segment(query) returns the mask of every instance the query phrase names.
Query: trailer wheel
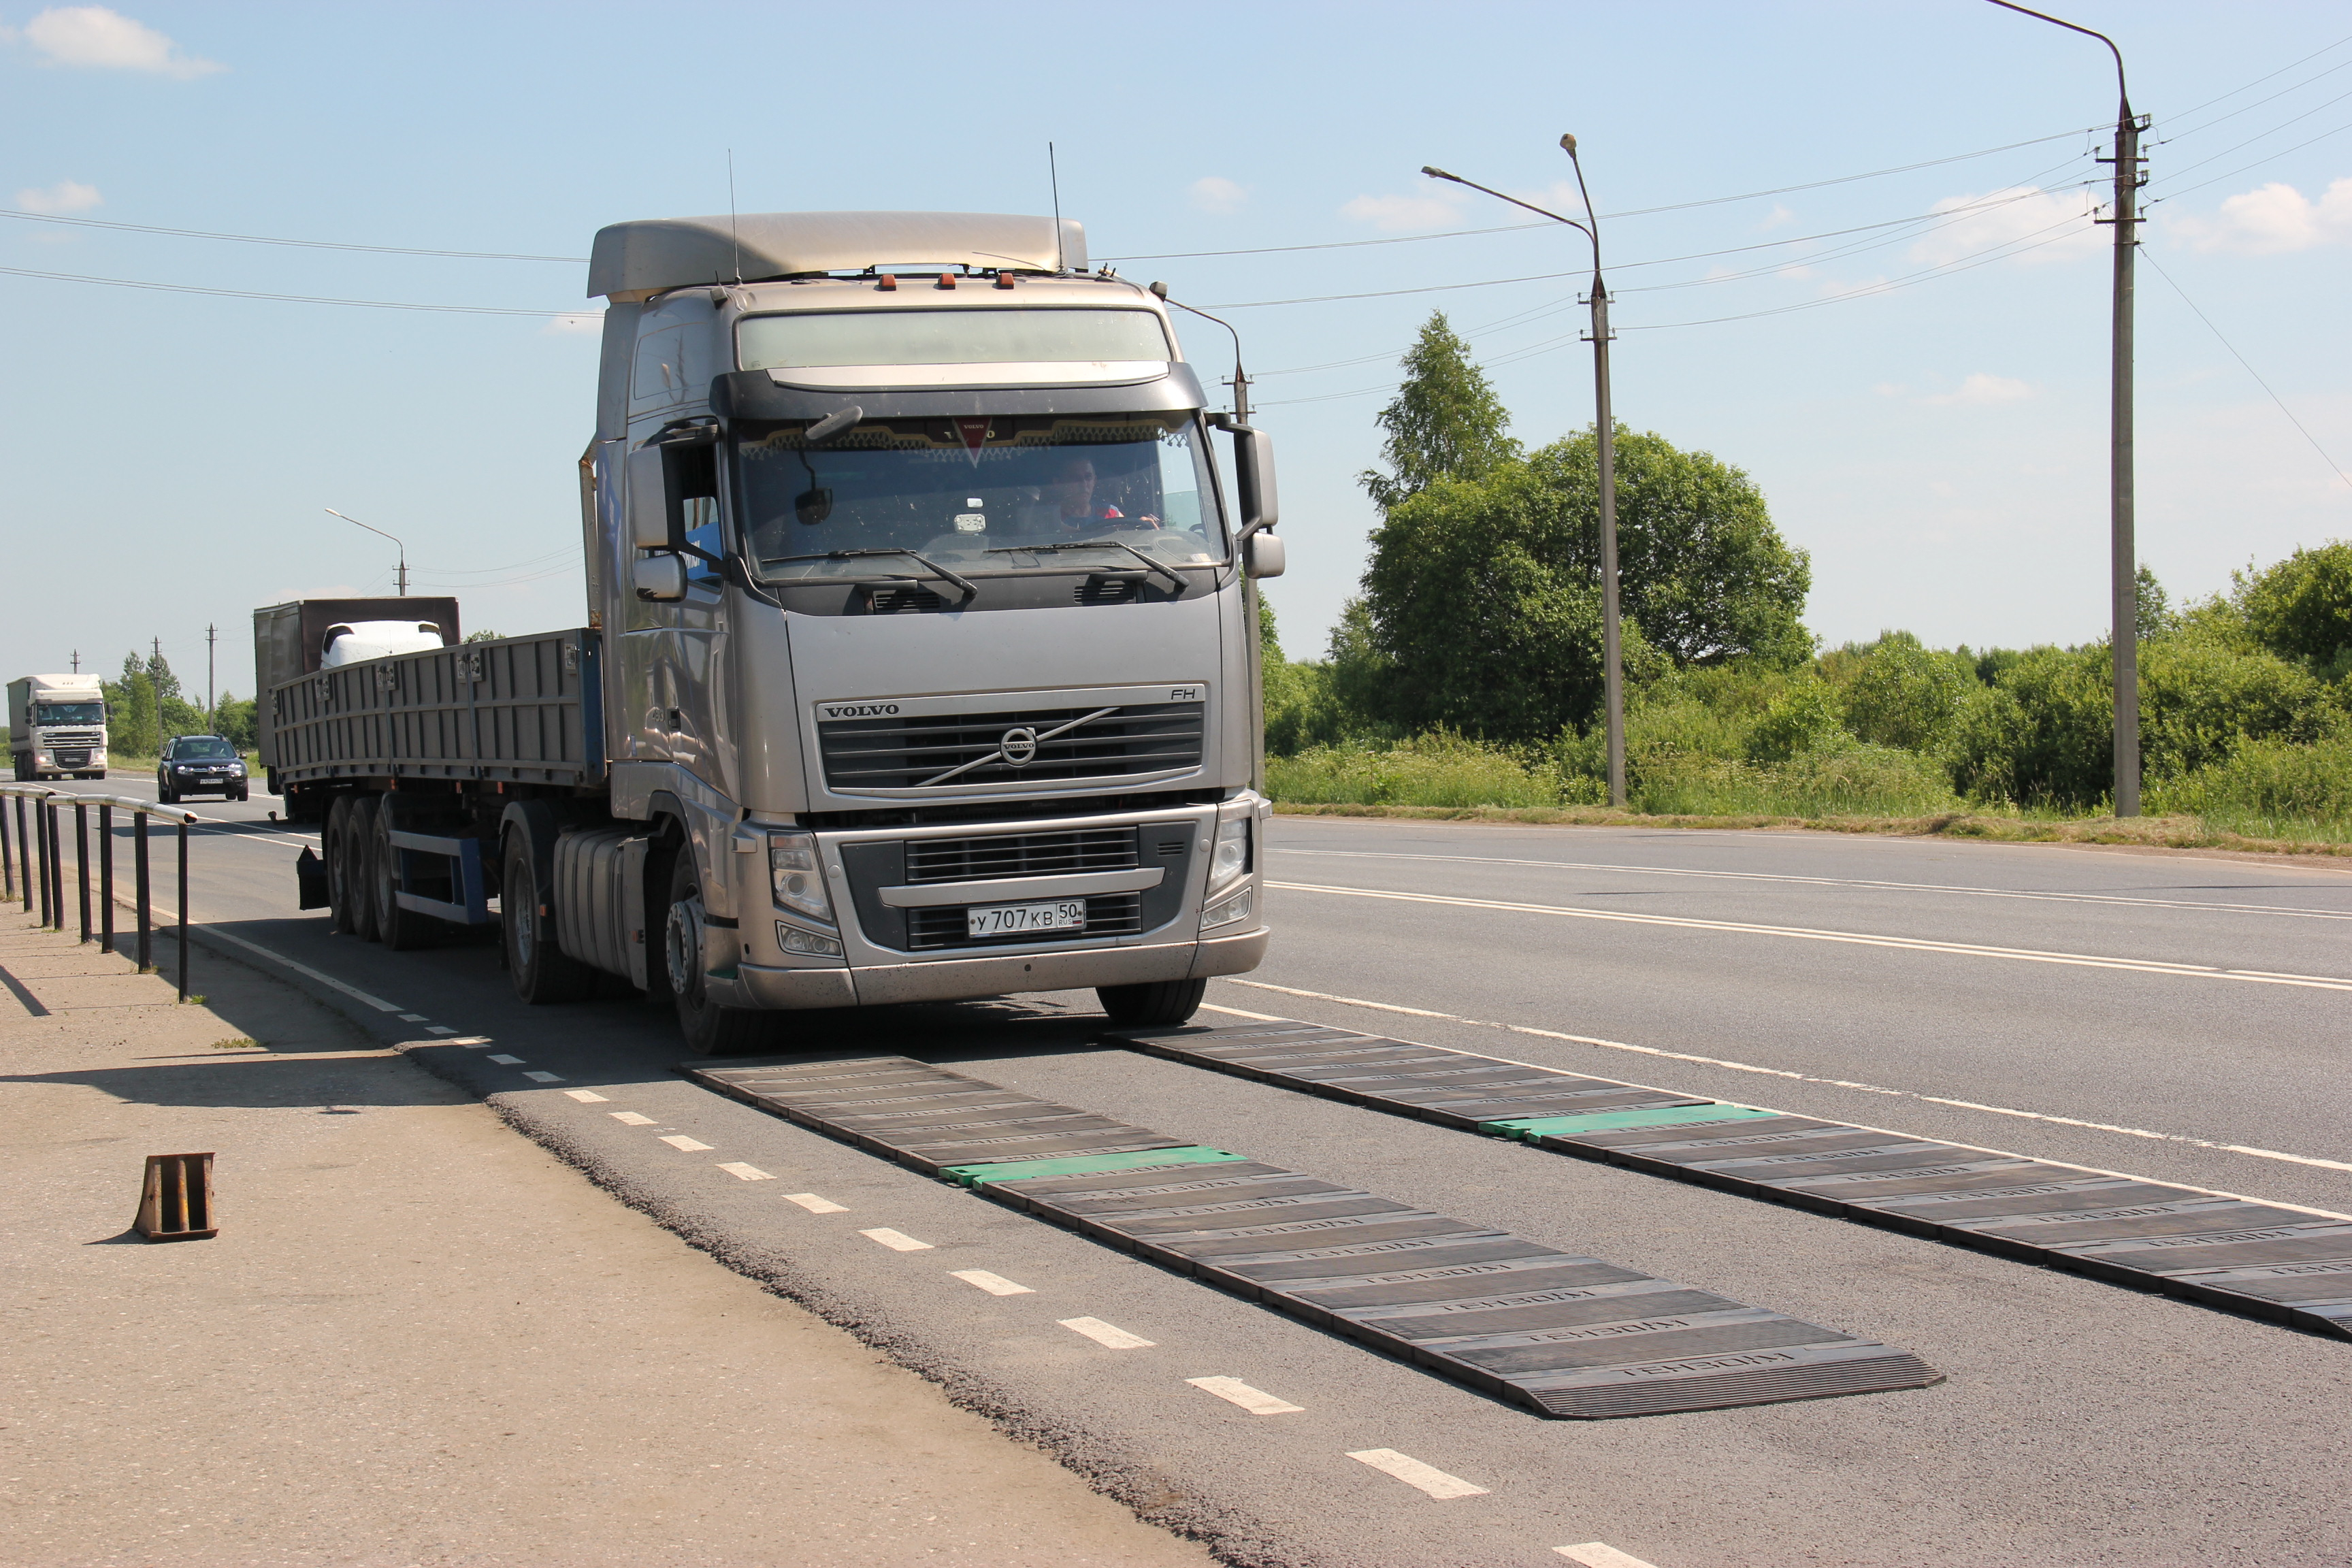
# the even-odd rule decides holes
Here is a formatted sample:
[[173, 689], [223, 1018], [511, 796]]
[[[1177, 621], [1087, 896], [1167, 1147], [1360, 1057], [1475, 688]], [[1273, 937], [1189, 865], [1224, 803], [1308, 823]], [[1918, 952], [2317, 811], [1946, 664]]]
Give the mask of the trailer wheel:
[[402, 907], [398, 903], [397, 852], [389, 838], [395, 826], [395, 814], [385, 802], [377, 805], [372, 825], [367, 890], [378, 937], [392, 951], [414, 951], [435, 943], [448, 928], [446, 922], [426, 914]]
[[501, 937], [507, 967], [518, 996], [528, 1005], [545, 1005], [582, 1000], [592, 993], [599, 972], [560, 951], [551, 921], [544, 918], [529, 837], [520, 830], [507, 833], [501, 865]]
[[379, 939], [373, 887], [375, 879], [374, 850], [379, 801], [372, 793], [352, 796], [344, 837], [346, 862], [344, 876], [352, 908], [352, 933], [369, 942]]
[[779, 1015], [766, 1011], [722, 1006], [709, 1000], [704, 985], [702, 902], [691, 845], [681, 846], [674, 863], [659, 958], [687, 1048], [700, 1056], [734, 1056], [774, 1050], [781, 1032]]
[[334, 799], [327, 812], [321, 836], [321, 847], [328, 884], [328, 902], [331, 930], [338, 934], [356, 934], [356, 891], [349, 876], [351, 858], [348, 847], [353, 796], [340, 795]]
[[1205, 995], [1206, 979], [1195, 979], [1097, 987], [1097, 998], [1113, 1024], [1129, 1027], [1180, 1026], [1191, 1020]]

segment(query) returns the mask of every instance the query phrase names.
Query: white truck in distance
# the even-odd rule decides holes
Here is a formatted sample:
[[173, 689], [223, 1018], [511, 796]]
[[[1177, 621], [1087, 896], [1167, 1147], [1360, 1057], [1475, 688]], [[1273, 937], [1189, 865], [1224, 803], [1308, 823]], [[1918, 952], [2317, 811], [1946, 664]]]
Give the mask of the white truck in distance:
[[100, 679], [94, 675], [51, 674], [26, 676], [8, 684], [9, 743], [16, 779], [28, 783], [51, 778], [104, 778], [108, 768], [107, 714]]
[[[295, 820], [321, 823], [324, 858], [301, 867], [304, 907], [328, 906], [339, 930], [401, 949], [495, 921], [517, 992], [532, 1004], [581, 1000], [610, 974], [674, 1012], [693, 1050], [775, 1049], [795, 1011], [1091, 987], [1118, 1021], [1163, 1025], [1191, 1016], [1210, 977], [1254, 969], [1268, 941], [1258, 890], [1264, 798], [1255, 586], [1282, 568], [1267, 437], [1208, 405], [1160, 296], [1087, 266], [1083, 228], [1054, 218], [963, 214], [814, 213], [625, 222], [596, 236], [588, 292], [607, 299], [594, 436], [580, 463], [586, 625], [340, 664], [280, 634], [328, 613], [298, 604], [259, 613], [262, 763]], [[1221, 488], [1210, 432], [1232, 435], [1233, 506]]]

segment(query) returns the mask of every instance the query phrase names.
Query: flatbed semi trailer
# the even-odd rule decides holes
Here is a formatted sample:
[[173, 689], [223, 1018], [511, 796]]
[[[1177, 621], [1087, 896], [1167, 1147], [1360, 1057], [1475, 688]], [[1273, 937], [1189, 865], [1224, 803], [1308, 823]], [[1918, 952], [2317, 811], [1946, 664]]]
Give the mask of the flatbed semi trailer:
[[[324, 853], [305, 890], [345, 932], [406, 949], [495, 922], [518, 993], [534, 1004], [579, 999], [606, 973], [675, 1009], [689, 1047], [710, 1053], [775, 1047], [793, 1011], [1092, 986], [1117, 1020], [1154, 1025], [1190, 1016], [1209, 976], [1255, 968], [1268, 939], [1255, 888], [1264, 820], [1254, 578], [1280, 572], [1270, 449], [1263, 433], [1213, 413], [1155, 293], [1086, 267], [1083, 229], [1050, 217], [878, 213], [766, 215], [619, 224], [596, 237], [589, 291], [607, 299], [595, 437], [580, 465], [587, 624], [323, 668], [267, 667], [262, 763], [294, 818], [320, 824]], [[1209, 447], [1212, 428], [1232, 434], [1233, 504]]]

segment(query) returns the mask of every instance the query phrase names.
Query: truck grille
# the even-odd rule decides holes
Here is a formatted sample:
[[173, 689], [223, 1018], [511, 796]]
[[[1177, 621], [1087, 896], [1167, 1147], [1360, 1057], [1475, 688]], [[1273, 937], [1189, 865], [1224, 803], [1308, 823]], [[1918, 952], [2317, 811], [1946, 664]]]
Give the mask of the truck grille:
[[90, 752], [87, 748], [73, 750], [58, 749], [53, 752], [54, 764], [61, 770], [87, 769], [90, 761]]
[[916, 883], [990, 879], [1130, 869], [1139, 866], [1136, 828], [1130, 826], [942, 839], [912, 839], [906, 844], [908, 882]]
[[1087, 897], [1087, 921], [1083, 932], [1025, 933], [978, 938], [969, 937], [966, 910], [962, 907], [939, 907], [908, 910], [908, 947], [914, 951], [1019, 944], [1132, 934], [1141, 931], [1141, 895], [1131, 892]]
[[[1172, 702], [1118, 706], [1097, 718], [1086, 708], [830, 721], [817, 726], [826, 781], [834, 790], [910, 789], [1132, 776], [1197, 768], [1202, 760], [1204, 703]], [[1005, 760], [999, 745], [1015, 730], [1029, 731], [1034, 749], [1029, 761], [1017, 766]]]

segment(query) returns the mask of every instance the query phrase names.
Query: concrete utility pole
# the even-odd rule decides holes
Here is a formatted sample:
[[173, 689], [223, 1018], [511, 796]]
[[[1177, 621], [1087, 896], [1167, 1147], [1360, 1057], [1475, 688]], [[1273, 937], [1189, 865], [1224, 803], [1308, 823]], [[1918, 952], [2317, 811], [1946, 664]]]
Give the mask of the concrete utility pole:
[[71, 672], [78, 674], [79, 670], [79, 653], [77, 648], [71, 655]]
[[1613, 424], [1608, 350], [1612, 335], [1608, 321], [1608, 297], [1602, 275], [1595, 215], [1585, 185], [1574, 136], [1563, 133], [1559, 144], [1574, 163], [1588, 222], [1565, 217], [1430, 165], [1423, 168], [1424, 175], [1462, 184], [1585, 233], [1592, 246], [1594, 271], [1587, 302], [1591, 312], [1587, 337], [1594, 345], [1601, 546], [1603, 610], [1604, 700], [1609, 795], [1612, 806], [1623, 809], [1627, 799], [1622, 670], [1621, 604], [1617, 542]]
[[397, 538], [381, 530], [351, 518], [331, 508], [324, 508], [328, 513], [394, 542], [400, 551], [397, 573], [397, 590], [399, 596], [406, 596], [408, 585], [408, 569], [405, 563], [404, 543]]
[[207, 699], [206, 710], [208, 729], [217, 731], [216, 709], [215, 699], [215, 662], [216, 637], [216, 626], [207, 624]]
[[2120, 49], [2105, 35], [2004, 0], [1990, 0], [1992, 4], [2100, 40], [2112, 51], [2117, 71], [2119, 101], [2113, 156], [2114, 175], [2112, 216], [2097, 221], [2115, 226], [2111, 343], [2111, 631], [2114, 692], [2113, 810], [2119, 818], [2140, 815], [2140, 749], [2137, 679], [2137, 565], [2136, 551], [2134, 424], [2134, 312], [2138, 187], [2145, 184], [2138, 139], [2147, 124], [2131, 110]]

